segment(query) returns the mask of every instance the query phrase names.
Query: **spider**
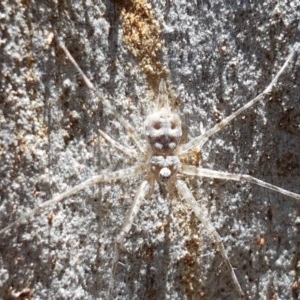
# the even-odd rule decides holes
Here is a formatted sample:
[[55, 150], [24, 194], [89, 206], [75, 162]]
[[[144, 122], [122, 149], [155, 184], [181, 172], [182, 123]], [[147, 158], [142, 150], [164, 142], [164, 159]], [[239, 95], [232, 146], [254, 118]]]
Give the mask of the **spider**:
[[300, 200], [300, 195], [248, 175], [218, 171], [204, 168], [185, 163], [185, 158], [201, 151], [206, 142], [214, 135], [226, 127], [230, 122], [270, 94], [280, 78], [300, 48], [299, 44], [294, 45], [290, 54], [272, 81], [260, 94], [207, 131], [185, 143], [181, 144], [182, 130], [180, 116], [169, 106], [167, 86], [163, 79], [160, 83], [155, 111], [145, 118], [145, 126], [146, 146], [144, 146], [134, 128], [116, 111], [109, 101], [102, 97], [100, 93], [84, 73], [63, 43], [58, 41], [59, 46], [81, 75], [86, 85], [97, 94], [99, 99], [110, 113], [114, 115], [123, 126], [135, 145], [136, 150], [124, 146], [100, 130], [100, 135], [104, 138], [115, 148], [121, 151], [132, 159], [139, 157], [137, 163], [130, 167], [111, 172], [103, 172], [84, 181], [70, 189], [41, 204], [28, 213], [24, 214], [15, 221], [0, 231], [2, 236], [12, 228], [20, 225], [44, 208], [67, 199], [81, 190], [98, 183], [105, 183], [131, 177], [142, 176], [142, 182], [139, 187], [120, 231], [115, 240], [114, 255], [111, 270], [111, 276], [108, 294], [108, 298], [112, 298], [113, 293], [115, 272], [125, 240], [131, 229], [136, 216], [144, 199], [150, 196], [156, 185], [163, 187], [171, 199], [178, 196], [185, 201], [196, 217], [200, 221], [210, 237], [214, 242], [226, 266], [233, 285], [239, 298], [243, 299], [244, 293], [220, 236], [199, 204], [184, 179], [187, 176], [201, 177], [242, 182], [258, 185], [297, 200]]

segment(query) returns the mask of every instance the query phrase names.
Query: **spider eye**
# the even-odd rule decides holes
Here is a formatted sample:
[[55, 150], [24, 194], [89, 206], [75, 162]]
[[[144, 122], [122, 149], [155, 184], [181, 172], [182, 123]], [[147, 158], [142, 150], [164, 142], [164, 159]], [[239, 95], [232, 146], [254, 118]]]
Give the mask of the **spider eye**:
[[161, 179], [165, 181], [169, 179], [171, 175], [171, 170], [169, 168], [165, 167], [164, 167], [160, 170], [159, 174]]
[[170, 125], [171, 129], [175, 129], [176, 128], [176, 124], [173, 122], [171, 122], [171, 127]]

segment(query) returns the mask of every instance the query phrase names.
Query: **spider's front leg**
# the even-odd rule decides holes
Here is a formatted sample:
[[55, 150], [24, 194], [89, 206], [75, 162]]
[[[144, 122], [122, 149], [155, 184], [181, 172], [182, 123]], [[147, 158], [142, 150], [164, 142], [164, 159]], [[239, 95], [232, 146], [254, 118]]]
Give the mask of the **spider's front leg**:
[[120, 232], [115, 241], [114, 252], [112, 267], [111, 276], [109, 284], [108, 299], [113, 298], [114, 280], [116, 268], [119, 261], [121, 248], [124, 244], [124, 241], [130, 230], [132, 226], [134, 220], [140, 208], [142, 201], [148, 196], [152, 189], [152, 185], [148, 180], [144, 180], [140, 186], [133, 202], [128, 212], [123, 225]]
[[258, 185], [264, 188], [266, 188], [287, 196], [300, 201], [300, 194], [295, 193], [279, 187], [261, 180], [252, 176], [244, 174], [232, 173], [213, 170], [199, 167], [200, 168], [190, 165], [182, 165], [181, 169], [181, 173], [186, 175], [193, 176], [197, 176], [202, 177], [219, 179], [235, 181], [244, 182]]
[[143, 164], [136, 164], [138, 165], [124, 169], [123, 169], [109, 173], [103, 173], [92, 177], [75, 186], [64, 192], [54, 197], [53, 198], [42, 203], [27, 213], [22, 214], [17, 220], [4, 228], [0, 230], [0, 236], [5, 233], [9, 231], [9, 230], [22, 224], [27, 223], [29, 219], [45, 208], [67, 199], [78, 192], [94, 184], [103, 183], [136, 176], [145, 172], [146, 166]]
[[184, 181], [178, 179], [176, 182], [176, 187], [178, 191], [180, 196], [186, 201], [195, 214], [198, 219], [203, 225], [206, 230], [216, 244], [227, 267], [230, 273], [233, 283], [238, 294], [241, 300], [244, 296], [244, 295], [233, 268], [219, 234], [209, 220], [208, 216], [206, 216], [189, 189]]

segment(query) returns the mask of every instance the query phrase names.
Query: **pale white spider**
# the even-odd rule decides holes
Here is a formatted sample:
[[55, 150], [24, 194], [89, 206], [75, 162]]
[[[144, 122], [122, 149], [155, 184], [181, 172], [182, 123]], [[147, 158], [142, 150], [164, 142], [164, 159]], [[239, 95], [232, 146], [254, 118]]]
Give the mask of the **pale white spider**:
[[236, 181], [255, 184], [300, 201], [300, 195], [289, 191], [248, 175], [223, 172], [204, 168], [184, 163], [184, 159], [196, 152], [200, 152], [208, 139], [228, 125], [231, 121], [258, 102], [264, 99], [276, 85], [280, 77], [299, 50], [299, 45], [295, 45], [283, 65], [274, 78], [264, 91], [210, 129], [186, 143], [180, 144], [182, 133], [181, 121], [179, 115], [170, 108], [168, 98], [166, 83], [162, 80], [160, 84], [156, 110], [146, 117], [145, 124], [145, 134], [147, 141], [146, 148], [142, 143], [140, 138], [132, 126], [119, 114], [115, 110], [108, 100], [103, 97], [83, 72], [64, 45], [59, 41], [60, 47], [82, 76], [87, 86], [95, 92], [106, 108], [124, 127], [127, 133], [136, 145], [137, 150], [130, 149], [122, 145], [100, 130], [100, 133], [111, 145], [133, 159], [139, 158], [137, 163], [130, 167], [107, 173], [106, 171], [90, 178], [68, 190], [43, 203], [28, 213], [23, 215], [13, 223], [0, 230], [0, 235], [3, 235], [11, 229], [25, 222], [31, 217], [42, 209], [66, 199], [78, 192], [92, 185], [142, 175], [143, 179], [139, 187], [119, 234], [115, 240], [114, 258], [112, 263], [110, 285], [107, 297], [111, 298], [113, 294], [115, 271], [119, 261], [120, 251], [138, 213], [143, 200], [151, 194], [156, 184], [164, 187], [171, 199], [177, 195], [185, 201], [208, 233], [210, 237], [215, 243], [227, 268], [239, 299], [244, 297], [244, 293], [238, 280], [220, 236], [210, 221], [208, 216], [202, 210], [183, 178], [187, 176], [194, 176]]

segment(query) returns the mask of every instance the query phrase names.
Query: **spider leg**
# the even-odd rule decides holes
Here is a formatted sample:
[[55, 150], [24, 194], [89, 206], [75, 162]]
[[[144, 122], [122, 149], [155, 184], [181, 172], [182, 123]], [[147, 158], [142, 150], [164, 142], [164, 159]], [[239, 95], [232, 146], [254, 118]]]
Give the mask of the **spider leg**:
[[142, 202], [144, 198], [148, 195], [151, 190], [151, 186], [147, 180], [144, 180], [140, 186], [130, 209], [128, 212], [123, 225], [120, 232], [115, 241], [114, 254], [110, 283], [109, 284], [108, 299], [111, 299], [113, 290], [114, 288], [114, 278], [116, 267], [118, 263], [120, 255], [120, 251], [125, 239], [131, 228], [133, 223], [133, 221], [139, 210]]
[[180, 195], [184, 198], [195, 214], [196, 216], [203, 225], [216, 244], [227, 267], [230, 273], [233, 283], [238, 294], [241, 299], [243, 298], [244, 294], [239, 283], [226, 251], [220, 236], [214, 227], [209, 220], [208, 216], [206, 215], [197, 202], [189, 188], [187, 186], [185, 182], [181, 180], [176, 180], [176, 187]]
[[28, 222], [29, 219], [46, 207], [57, 203], [66, 199], [80, 191], [94, 184], [108, 182], [130, 177], [136, 176], [143, 173], [146, 169], [146, 165], [142, 164], [138, 164], [138, 165], [124, 169], [123, 169], [109, 173], [103, 173], [92, 177], [75, 186], [64, 192], [54, 197], [53, 198], [42, 203], [27, 213], [25, 213], [22, 215], [15, 221], [9, 225], [4, 228], [0, 230], [0, 236], [11, 229], [20, 225]]
[[274, 191], [295, 199], [300, 201], [300, 194], [294, 193], [266, 182], [249, 175], [225, 172], [212, 170], [203, 168], [199, 168], [191, 165], [182, 165], [181, 172], [182, 173], [187, 175], [203, 177], [222, 179], [226, 180], [230, 180], [255, 184]]
[[130, 148], [124, 146], [116, 141], [104, 132], [103, 131], [99, 129], [99, 132], [101, 136], [105, 139], [114, 147], [118, 149], [131, 158], [136, 159], [138, 157], [138, 153], [134, 150]]
[[88, 78], [79, 66], [73, 57], [63, 43], [58, 39], [57, 40], [59, 46], [64, 52], [68, 59], [69, 59], [76, 69], [79, 72], [88, 88], [94, 91], [98, 98], [106, 108], [110, 114], [112, 114], [122, 125], [125, 129], [127, 133], [134, 142], [138, 149], [142, 152], [144, 152], [144, 148], [143, 146], [139, 141], [141, 140], [138, 135], [133, 126], [120, 115], [110, 103], [107, 99], [105, 99], [99, 91], [94, 85]]
[[253, 99], [248, 102], [243, 106], [224, 119], [222, 121], [199, 136], [194, 138], [190, 141], [180, 147], [179, 152], [179, 156], [186, 153], [193, 149], [197, 149], [200, 150], [210, 137], [218, 132], [227, 126], [231, 121], [258, 102], [264, 99], [266, 95], [270, 94], [273, 89], [276, 85], [278, 81], [280, 76], [283, 74], [291, 60], [294, 58], [296, 52], [300, 50], [300, 46], [297, 44], [295, 44], [291, 52], [283, 65], [277, 73], [269, 85], [265, 89], [265, 90], [258, 95]]

